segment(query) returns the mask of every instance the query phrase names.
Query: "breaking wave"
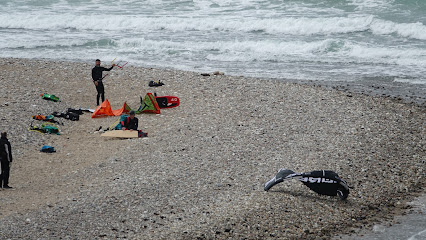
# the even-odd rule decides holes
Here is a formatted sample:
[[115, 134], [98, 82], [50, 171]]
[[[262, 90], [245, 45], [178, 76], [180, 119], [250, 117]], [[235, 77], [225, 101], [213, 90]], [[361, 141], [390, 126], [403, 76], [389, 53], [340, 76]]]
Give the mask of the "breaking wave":
[[197, 31], [206, 33], [217, 32], [224, 34], [228, 32], [237, 33], [248, 33], [253, 32], [264, 33], [272, 35], [280, 35], [284, 34], [295, 35], [318, 35], [339, 34], [369, 31], [377, 35], [382, 35], [397, 34], [403, 37], [422, 40], [426, 40], [426, 26], [420, 22], [410, 23], [398, 23], [390, 21], [378, 19], [372, 16], [338, 17], [309, 18], [303, 17], [288, 17], [277, 19], [253, 19], [225, 17], [175, 17], [171, 16], [163, 17], [121, 16], [75, 16], [70, 14], [66, 15], [52, 15], [2, 14], [0, 17], [0, 28], [7, 29], [16, 29], [70, 32], [74, 30], [83, 31], [87, 31], [135, 33], [147, 33], [153, 31], [180, 32], [191, 31]]

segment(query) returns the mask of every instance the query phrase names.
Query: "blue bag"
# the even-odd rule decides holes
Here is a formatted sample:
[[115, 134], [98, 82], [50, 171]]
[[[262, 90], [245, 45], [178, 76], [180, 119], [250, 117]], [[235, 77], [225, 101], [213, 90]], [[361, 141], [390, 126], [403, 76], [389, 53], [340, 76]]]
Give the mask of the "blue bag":
[[55, 151], [54, 147], [46, 145], [44, 145], [41, 149], [40, 151], [42, 152], [51, 153], [56, 152], [56, 149]]

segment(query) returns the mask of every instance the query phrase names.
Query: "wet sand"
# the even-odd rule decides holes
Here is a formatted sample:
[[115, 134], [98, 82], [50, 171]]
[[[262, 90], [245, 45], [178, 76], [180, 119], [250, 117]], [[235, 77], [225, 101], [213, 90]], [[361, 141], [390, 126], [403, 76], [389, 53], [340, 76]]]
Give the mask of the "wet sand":
[[317, 81], [289, 80], [282, 80], [289, 82], [299, 83], [323, 87], [327, 89], [333, 89], [349, 93], [353, 93], [371, 96], [386, 98], [405, 103], [418, 105], [426, 108], [426, 86], [422, 84], [403, 82], [398, 82], [391, 78], [378, 78], [365, 78], [359, 81], [355, 82], [342, 81], [336, 80], [316, 82]]
[[396, 216], [390, 221], [381, 222], [375, 225], [370, 229], [363, 229], [362, 231], [358, 231], [357, 234], [349, 235], [337, 236], [332, 239], [349, 240], [380, 240], [397, 239], [418, 240], [426, 238], [426, 194], [419, 197], [408, 203], [410, 207], [407, 211], [402, 214], [403, 215]]

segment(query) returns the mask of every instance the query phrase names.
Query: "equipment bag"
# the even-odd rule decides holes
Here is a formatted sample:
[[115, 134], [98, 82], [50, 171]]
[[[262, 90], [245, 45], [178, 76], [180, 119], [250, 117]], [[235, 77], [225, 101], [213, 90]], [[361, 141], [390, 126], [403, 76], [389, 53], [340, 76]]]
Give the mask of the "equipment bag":
[[51, 153], [56, 152], [56, 149], [55, 151], [54, 147], [46, 145], [44, 145], [41, 149], [40, 151], [42, 152]]
[[32, 117], [34, 118], [32, 119], [44, 121], [46, 117], [42, 115], [36, 115]]
[[41, 130], [42, 129], [44, 133], [48, 133], [50, 134], [54, 133], [59, 135], [59, 129], [57, 127], [50, 125], [42, 125], [42, 126]]
[[79, 119], [79, 115], [75, 113], [71, 112], [67, 112], [65, 115], [65, 119], [68, 119], [72, 121], [78, 121]]
[[149, 83], [149, 87], [156, 87], [160, 86], [165, 85], [165, 84], [161, 82], [161, 80], [157, 81], [150, 81]]
[[76, 114], [81, 115], [83, 114], [83, 111], [80, 109], [75, 109], [69, 108], [68, 107], [67, 112], [71, 112]]
[[50, 100], [56, 102], [60, 101], [59, 100], [59, 97], [56, 96], [52, 94], [40, 94], [40, 95], [43, 99]]

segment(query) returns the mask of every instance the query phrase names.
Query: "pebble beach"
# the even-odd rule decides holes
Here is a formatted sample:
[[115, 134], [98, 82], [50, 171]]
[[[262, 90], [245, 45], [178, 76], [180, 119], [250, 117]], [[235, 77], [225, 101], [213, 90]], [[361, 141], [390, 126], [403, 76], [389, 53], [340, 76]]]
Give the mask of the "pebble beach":
[[[236, 76], [218, 75], [203, 76], [195, 72], [127, 66], [122, 69], [114, 68], [104, 82], [106, 95], [113, 109], [121, 108], [124, 102], [136, 110], [147, 92], [180, 97], [180, 107], [161, 110], [161, 114], [139, 114], [139, 128], [148, 133], [148, 138], [126, 139], [112, 139], [101, 137], [102, 130], [114, 124], [119, 117], [91, 118], [91, 113], [84, 113], [77, 122], [60, 119], [60, 135], [44, 134], [27, 130], [32, 125], [41, 123], [31, 118], [37, 114], [47, 115], [71, 108], [96, 108], [96, 91], [91, 80], [92, 63], [51, 61], [6, 58], [0, 60], [0, 131], [8, 131], [14, 157], [10, 180], [13, 190], [0, 189], [0, 239], [329, 239], [340, 234], [356, 234], [381, 221], [388, 220], [407, 211], [409, 207], [408, 202], [425, 193], [426, 139], [426, 113], [424, 105], [404, 102], [389, 98], [346, 92], [309, 85]], [[296, 181], [280, 183], [266, 193], [262, 185], [274, 176], [281, 167], [300, 172], [319, 170], [333, 170], [352, 187], [347, 201], [334, 197], [318, 195]], [[60, 102], [41, 100], [41, 93], [54, 94], [60, 98]], [[50, 154], [39, 152], [43, 145], [53, 145], [57, 152]], [[156, 88], [148, 87], [148, 82], [162, 80], [166, 85]]]

